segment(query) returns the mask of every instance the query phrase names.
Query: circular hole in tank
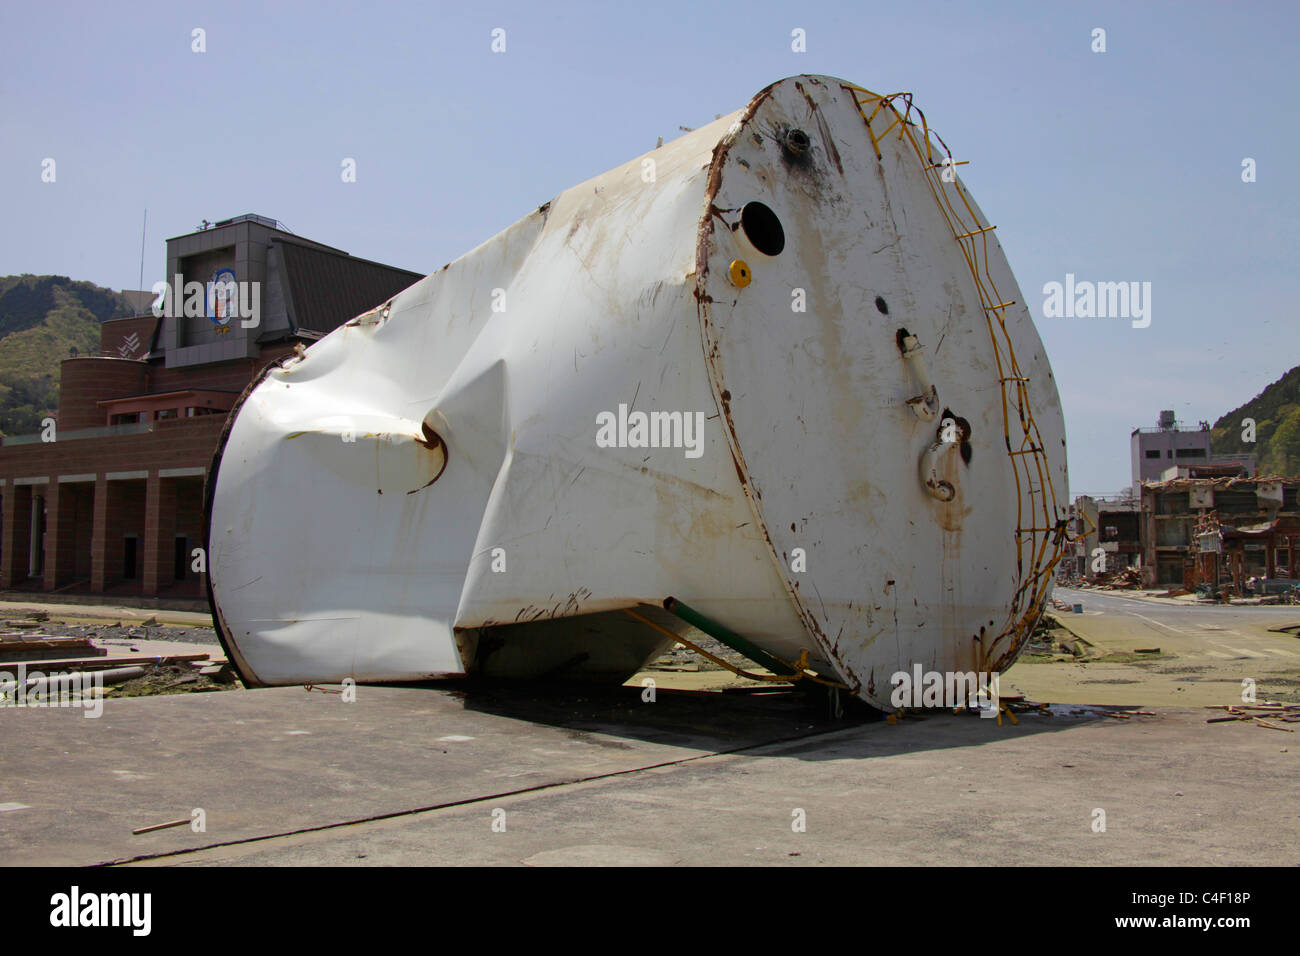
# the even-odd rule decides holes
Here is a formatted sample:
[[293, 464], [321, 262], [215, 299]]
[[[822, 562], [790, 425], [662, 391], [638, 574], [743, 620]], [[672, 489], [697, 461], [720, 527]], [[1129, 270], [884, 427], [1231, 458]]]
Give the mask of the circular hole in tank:
[[807, 152], [811, 144], [807, 133], [800, 129], [789, 129], [784, 136], [783, 144], [788, 151], [796, 155], [801, 155]]
[[785, 244], [784, 230], [778, 217], [769, 207], [760, 202], [753, 201], [746, 204], [741, 211], [741, 224], [747, 238], [758, 251], [769, 256], [775, 256], [781, 253]]

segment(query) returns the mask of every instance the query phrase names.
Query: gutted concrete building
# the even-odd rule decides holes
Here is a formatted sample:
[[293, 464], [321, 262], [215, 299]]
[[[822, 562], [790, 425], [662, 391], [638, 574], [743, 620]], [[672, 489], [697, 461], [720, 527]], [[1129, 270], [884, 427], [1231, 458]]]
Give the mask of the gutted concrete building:
[[1193, 478], [1184, 473], [1143, 485], [1141, 501], [1143, 585], [1150, 587], [1192, 587], [1205, 583], [1230, 586], [1240, 594], [1248, 577], [1296, 580], [1298, 567], [1296, 548], [1300, 545], [1300, 478], [1256, 477]]
[[[1071, 510], [1075, 533], [1078, 537], [1072, 562], [1066, 569], [1083, 578], [1096, 578], [1129, 567], [1141, 567], [1143, 580], [1150, 586], [1181, 581], [1180, 565], [1169, 545], [1158, 544], [1152, 536], [1155, 526], [1143, 516], [1147, 484], [1180, 480], [1247, 479], [1255, 474], [1256, 463], [1253, 455], [1217, 455], [1212, 452], [1209, 423], [1202, 422], [1195, 428], [1182, 428], [1172, 410], [1161, 411], [1155, 428], [1135, 428], [1130, 435], [1132, 488], [1118, 495], [1078, 495]], [[1157, 556], [1161, 555], [1164, 571], [1156, 571]]]
[[1142, 551], [1140, 538], [1139, 499], [1125, 496], [1098, 497], [1082, 495], [1075, 499], [1075, 555], [1073, 571], [1081, 577], [1090, 577], [1141, 564]]

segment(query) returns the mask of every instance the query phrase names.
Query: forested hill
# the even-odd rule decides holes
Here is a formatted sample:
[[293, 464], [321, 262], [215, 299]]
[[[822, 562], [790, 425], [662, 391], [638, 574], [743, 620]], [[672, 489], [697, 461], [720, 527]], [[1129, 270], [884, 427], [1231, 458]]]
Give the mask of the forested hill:
[[[1293, 368], [1247, 403], [1223, 416], [1213, 424], [1212, 447], [1215, 454], [1252, 453], [1256, 455], [1258, 473], [1262, 475], [1300, 475], [1300, 365]], [[1253, 444], [1243, 439], [1249, 437], [1247, 426], [1242, 424], [1248, 418], [1255, 422], [1255, 440]]]
[[134, 311], [126, 298], [118, 292], [64, 276], [19, 275], [0, 278], [0, 433], [9, 435], [39, 432], [41, 420], [57, 410], [59, 361], [73, 355], [98, 355], [100, 344], [100, 324], [108, 319], [131, 315]]

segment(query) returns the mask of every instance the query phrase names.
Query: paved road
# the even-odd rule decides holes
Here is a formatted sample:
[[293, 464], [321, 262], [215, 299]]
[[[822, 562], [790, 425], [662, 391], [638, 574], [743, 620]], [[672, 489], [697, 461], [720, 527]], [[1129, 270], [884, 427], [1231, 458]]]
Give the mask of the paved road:
[[[1165, 652], [1185, 659], [1206, 658], [1225, 661], [1246, 659], [1269, 660], [1300, 669], [1300, 640], [1290, 634], [1271, 632], [1267, 628], [1300, 622], [1300, 607], [1193, 605], [1157, 598], [1134, 598], [1115, 593], [1058, 588], [1055, 593], [1058, 599], [1085, 607], [1083, 616], [1054, 611], [1065, 627], [1080, 627], [1086, 640], [1094, 633], [1108, 649], [1122, 651], [1158, 645]], [[1098, 622], [1107, 625], [1103, 637], [1097, 627]]]
[[1060, 588], [1054, 596], [1068, 604], [1082, 603], [1085, 613], [1051, 612], [1061, 625], [1093, 647], [1086, 658], [1066, 661], [1024, 653], [1007, 674], [1015, 688], [1036, 700], [1066, 703], [1142, 706], [1208, 706], [1242, 702], [1251, 691], [1261, 699], [1300, 701], [1300, 638], [1287, 633], [1270, 632], [1267, 628], [1300, 622], [1300, 607], [1194, 605], [1166, 599]]

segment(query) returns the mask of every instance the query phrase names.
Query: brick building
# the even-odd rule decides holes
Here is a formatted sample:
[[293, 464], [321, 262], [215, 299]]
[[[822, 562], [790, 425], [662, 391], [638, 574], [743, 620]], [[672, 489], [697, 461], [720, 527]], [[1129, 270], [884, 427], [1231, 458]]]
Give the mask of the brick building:
[[38, 435], [5, 437], [0, 445], [0, 588], [193, 598], [203, 594], [204, 582], [192, 555], [202, 542], [203, 483], [227, 414], [247, 384], [262, 368], [396, 294], [424, 276], [350, 256], [346, 252], [293, 235], [268, 218], [248, 214], [166, 242], [169, 289], [162, 317], [152, 313], [102, 323], [100, 356], [68, 358], [61, 363], [59, 408], [55, 422]]

